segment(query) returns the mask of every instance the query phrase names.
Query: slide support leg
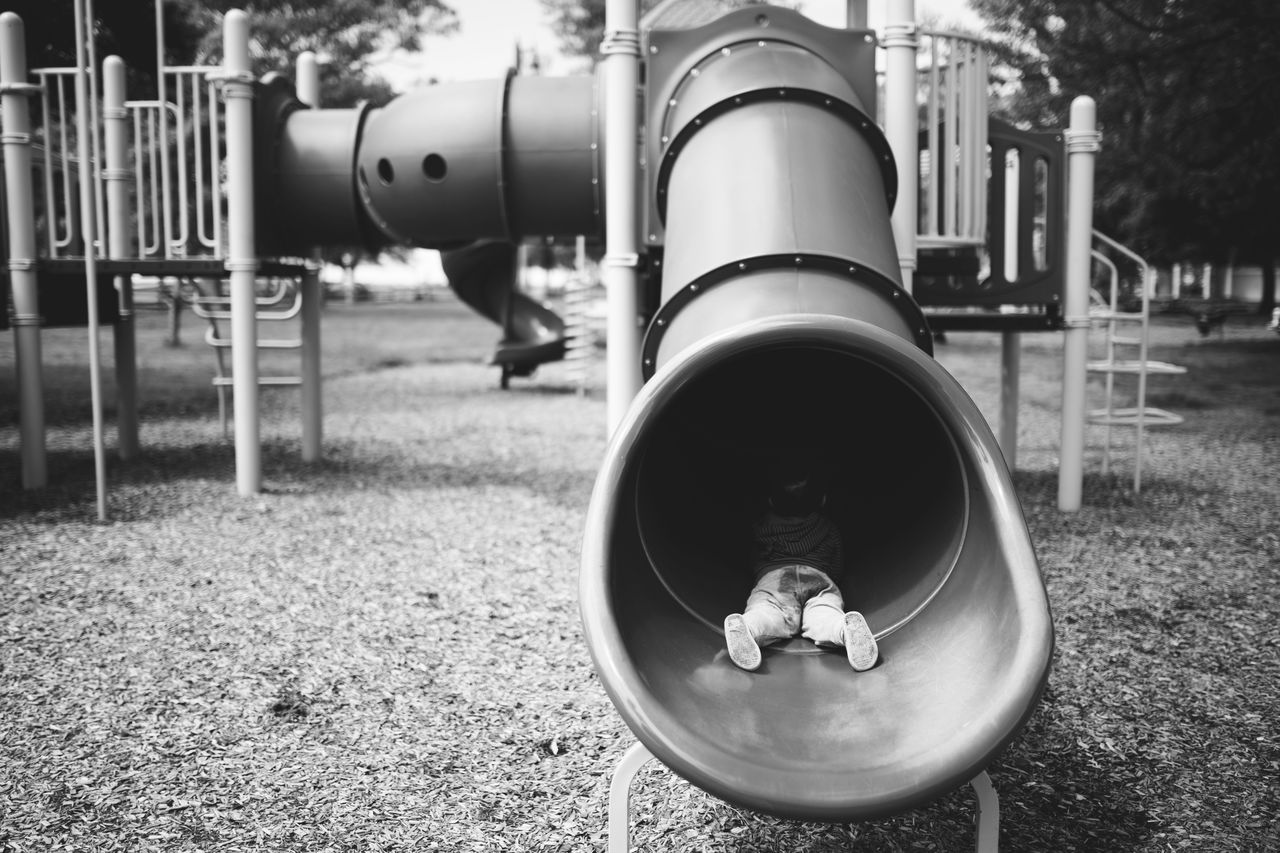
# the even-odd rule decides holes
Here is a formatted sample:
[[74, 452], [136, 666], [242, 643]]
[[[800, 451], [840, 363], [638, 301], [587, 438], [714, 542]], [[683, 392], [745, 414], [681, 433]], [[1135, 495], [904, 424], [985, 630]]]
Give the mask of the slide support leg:
[[643, 744], [637, 743], [631, 746], [615, 766], [610, 787], [608, 814], [608, 853], [628, 853], [630, 846], [629, 821], [630, 813], [630, 788], [635, 775], [653, 756]]
[[987, 773], [984, 771], [970, 781], [977, 798], [976, 819], [976, 853], [997, 853], [999, 841], [999, 798]]

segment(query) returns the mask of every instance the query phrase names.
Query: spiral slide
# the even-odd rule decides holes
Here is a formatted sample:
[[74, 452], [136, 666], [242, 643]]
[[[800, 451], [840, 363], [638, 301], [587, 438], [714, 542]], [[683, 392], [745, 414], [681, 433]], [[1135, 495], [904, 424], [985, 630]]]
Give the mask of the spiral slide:
[[443, 251], [441, 255], [443, 268], [451, 287], [461, 300], [475, 311], [503, 328], [503, 336], [490, 362], [501, 367], [503, 388], [511, 376], [528, 376], [540, 364], [564, 358], [566, 344], [565, 323], [559, 315], [515, 288], [517, 253], [514, 243], [496, 240], [481, 240], [461, 248]]

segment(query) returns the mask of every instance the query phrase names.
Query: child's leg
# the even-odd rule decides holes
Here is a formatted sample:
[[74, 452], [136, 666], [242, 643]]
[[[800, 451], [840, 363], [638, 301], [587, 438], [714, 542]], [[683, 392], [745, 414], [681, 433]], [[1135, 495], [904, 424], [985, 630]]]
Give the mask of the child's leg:
[[845, 612], [842, 596], [838, 588], [825, 574], [816, 570], [812, 570], [817, 577], [811, 580], [813, 593], [805, 602], [803, 613], [803, 636], [822, 646], [833, 647], [844, 646], [849, 664], [857, 671], [865, 671], [874, 666], [878, 657], [878, 645], [864, 617], [856, 611]]
[[802, 636], [821, 646], [835, 647], [844, 645], [844, 634], [845, 614], [842, 594], [834, 582], [823, 572], [811, 568], [806, 570], [808, 576], [805, 590], [808, 594], [802, 613]]
[[766, 572], [757, 582], [748, 599], [743, 618], [757, 643], [764, 645], [798, 635], [802, 621], [802, 613], [797, 591], [796, 567], [784, 567]]

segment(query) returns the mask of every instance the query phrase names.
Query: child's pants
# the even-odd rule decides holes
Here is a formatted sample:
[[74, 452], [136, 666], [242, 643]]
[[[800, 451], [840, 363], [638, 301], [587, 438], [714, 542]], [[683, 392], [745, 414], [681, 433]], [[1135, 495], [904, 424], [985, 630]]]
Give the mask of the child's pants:
[[800, 635], [822, 646], [843, 646], [844, 606], [840, 590], [828, 575], [813, 567], [797, 564], [771, 569], [761, 576], [749, 596], [743, 617], [756, 642], [761, 645]]

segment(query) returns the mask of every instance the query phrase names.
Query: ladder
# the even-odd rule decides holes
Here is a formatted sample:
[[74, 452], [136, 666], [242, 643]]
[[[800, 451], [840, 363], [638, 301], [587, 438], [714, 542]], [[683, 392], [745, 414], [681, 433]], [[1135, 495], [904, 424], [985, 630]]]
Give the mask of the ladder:
[[[1161, 408], [1145, 405], [1149, 375], [1185, 375], [1186, 367], [1148, 358], [1149, 327], [1150, 269], [1145, 259], [1111, 238], [1095, 230], [1092, 237], [1104, 248], [1092, 250], [1093, 258], [1107, 270], [1109, 282], [1108, 294], [1093, 290], [1090, 317], [1094, 328], [1100, 327], [1105, 331], [1103, 358], [1087, 361], [1087, 371], [1106, 375], [1104, 405], [1088, 412], [1088, 422], [1105, 426], [1102, 473], [1109, 474], [1113, 426], [1129, 427], [1135, 430], [1135, 458], [1133, 472], [1133, 487], [1135, 494], [1140, 493], [1145, 431], [1147, 427], [1176, 425], [1184, 422], [1181, 416]], [[1123, 311], [1119, 305], [1120, 277], [1118, 266], [1103, 249], [1109, 249], [1134, 263], [1138, 267], [1141, 295], [1139, 311]], [[1134, 376], [1137, 380], [1134, 406], [1120, 407], [1115, 405], [1116, 376]]]
[[[219, 322], [231, 320], [230, 296], [223, 292], [223, 279], [195, 279], [195, 294], [191, 300], [193, 312], [208, 322], [204, 341], [214, 350], [216, 365], [212, 384], [218, 393], [219, 415], [224, 437], [230, 438], [227, 397], [234, 380], [226, 364], [225, 353], [232, 345], [231, 336], [223, 337]], [[275, 276], [259, 282], [259, 292], [255, 298], [257, 309], [255, 315], [258, 322], [286, 322], [298, 316], [302, 307], [302, 290], [297, 281], [291, 277]], [[257, 345], [258, 350], [301, 350], [302, 342], [300, 333], [298, 337], [280, 338], [258, 338]], [[299, 386], [303, 383], [300, 375], [259, 375], [258, 380], [259, 387], [282, 387]]]

